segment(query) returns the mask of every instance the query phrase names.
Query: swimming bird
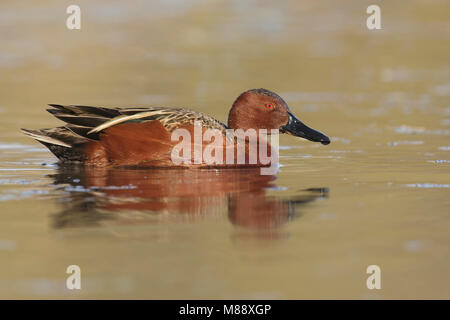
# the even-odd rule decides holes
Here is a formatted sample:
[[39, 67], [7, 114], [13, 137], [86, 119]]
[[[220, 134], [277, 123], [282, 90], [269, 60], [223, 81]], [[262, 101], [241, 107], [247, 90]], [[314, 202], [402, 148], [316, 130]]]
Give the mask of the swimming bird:
[[[291, 112], [287, 103], [277, 94], [269, 90], [260, 88], [248, 90], [239, 95], [230, 108], [227, 125], [206, 114], [182, 108], [153, 107], [113, 108], [73, 105], [49, 104], [48, 112], [66, 123], [62, 126], [37, 130], [22, 129], [23, 133], [35, 139], [44, 145], [62, 162], [70, 162], [93, 166], [130, 166], [165, 167], [184, 166], [173, 161], [173, 151], [178, 142], [172, 140], [172, 133], [179, 128], [194, 134], [196, 122], [201, 122], [202, 133], [211, 128], [223, 136], [223, 149], [226, 150], [225, 141], [231, 137], [226, 135], [228, 129], [248, 131], [248, 130], [277, 129], [281, 133], [285, 133], [325, 145], [330, 144], [330, 139], [324, 134], [305, 125]], [[237, 166], [237, 163], [225, 164], [213, 164], [202, 161], [199, 163], [189, 162], [188, 167], [197, 166], [206, 167]], [[248, 145], [249, 141], [245, 139], [247, 158], [250, 151]], [[202, 141], [202, 150], [206, 148], [206, 143]], [[257, 166], [261, 164], [258, 159]]]

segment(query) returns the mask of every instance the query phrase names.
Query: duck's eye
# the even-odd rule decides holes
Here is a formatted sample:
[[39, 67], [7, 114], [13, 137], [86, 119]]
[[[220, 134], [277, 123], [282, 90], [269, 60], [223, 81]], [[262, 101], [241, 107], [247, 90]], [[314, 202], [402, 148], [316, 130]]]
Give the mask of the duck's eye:
[[265, 107], [268, 109], [273, 109], [273, 105], [271, 104], [265, 104]]

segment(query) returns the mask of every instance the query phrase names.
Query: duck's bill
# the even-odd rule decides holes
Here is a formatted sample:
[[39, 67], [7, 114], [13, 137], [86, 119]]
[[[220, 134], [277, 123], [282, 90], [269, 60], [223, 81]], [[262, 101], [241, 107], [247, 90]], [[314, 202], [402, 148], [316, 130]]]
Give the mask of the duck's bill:
[[288, 112], [289, 116], [289, 119], [287, 124], [280, 128], [280, 132], [284, 133], [288, 133], [298, 137], [300, 137], [311, 141], [323, 143], [321, 144], [326, 145], [330, 144], [330, 139], [326, 135], [307, 126], [294, 116], [292, 113]]

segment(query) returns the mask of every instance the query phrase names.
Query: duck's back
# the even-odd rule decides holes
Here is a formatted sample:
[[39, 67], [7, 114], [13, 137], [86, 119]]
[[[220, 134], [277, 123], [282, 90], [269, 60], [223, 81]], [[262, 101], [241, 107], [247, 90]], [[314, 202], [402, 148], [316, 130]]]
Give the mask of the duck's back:
[[181, 108], [154, 107], [146, 108], [137, 107], [129, 108], [111, 108], [75, 105], [63, 105], [51, 104], [51, 108], [46, 110], [57, 118], [65, 122], [64, 126], [55, 128], [35, 130], [22, 129], [24, 133], [42, 143], [62, 161], [76, 161], [90, 164], [105, 164], [110, 161], [111, 156], [128, 158], [126, 162], [130, 164], [139, 160], [132, 157], [139, 158], [143, 157], [142, 153], [169, 152], [170, 148], [164, 148], [170, 140], [170, 133], [175, 129], [193, 126], [196, 121], [200, 121], [203, 128], [217, 129], [223, 132], [228, 128], [224, 124], [210, 116], [203, 113]]

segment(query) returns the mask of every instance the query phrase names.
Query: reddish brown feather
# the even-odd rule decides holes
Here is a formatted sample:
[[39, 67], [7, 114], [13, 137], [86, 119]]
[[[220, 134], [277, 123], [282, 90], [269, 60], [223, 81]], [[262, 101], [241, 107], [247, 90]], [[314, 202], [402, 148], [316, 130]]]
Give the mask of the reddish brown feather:
[[[120, 124], [109, 128], [101, 133], [99, 141], [87, 141], [83, 149], [87, 159], [86, 164], [98, 166], [138, 166], [161, 167], [182, 166], [197, 167], [195, 166], [207, 167], [207, 163], [195, 164], [193, 152], [194, 148], [194, 125], [188, 125], [180, 126], [179, 128], [185, 129], [190, 133], [191, 139], [191, 165], [184, 164], [176, 165], [171, 158], [171, 154], [172, 148], [180, 141], [171, 141], [171, 134], [160, 122], [155, 120], [142, 123], [132, 123]], [[212, 167], [223, 167], [221, 166], [233, 167], [242, 166], [234, 164], [226, 165], [226, 140], [223, 135], [223, 164], [213, 164]], [[249, 166], [248, 161], [248, 154], [249, 150], [248, 143], [245, 147], [246, 159], [247, 164], [243, 166]], [[236, 163], [237, 148], [234, 144], [234, 163]], [[211, 142], [202, 142], [202, 151]], [[253, 166], [259, 166], [259, 158], [258, 163]], [[208, 129], [203, 127], [203, 132]]]
[[129, 123], [117, 125], [107, 129], [100, 134], [100, 140], [86, 143], [85, 151], [88, 158], [88, 164], [95, 165], [103, 165], [107, 164], [120, 166], [133, 165], [141, 165], [149, 162], [157, 165], [161, 165], [170, 160], [170, 151], [173, 145], [170, 139], [170, 134], [159, 121], [150, 121], [142, 123]]

